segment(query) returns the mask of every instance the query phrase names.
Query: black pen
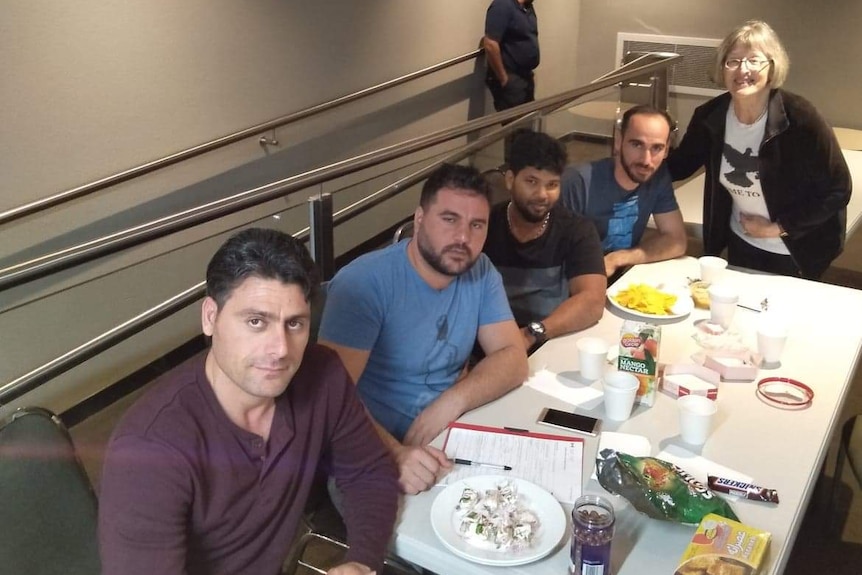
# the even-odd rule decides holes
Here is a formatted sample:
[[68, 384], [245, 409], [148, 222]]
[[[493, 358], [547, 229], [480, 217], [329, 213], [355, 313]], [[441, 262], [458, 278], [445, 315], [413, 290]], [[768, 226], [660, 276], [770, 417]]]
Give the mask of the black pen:
[[473, 461], [468, 459], [454, 458], [453, 461], [455, 464], [475, 466], [486, 467], [501, 470], [512, 470], [512, 466], [483, 462]]
[[518, 433], [529, 433], [529, 430], [521, 428], [512, 427], [504, 426], [503, 429], [507, 431]]

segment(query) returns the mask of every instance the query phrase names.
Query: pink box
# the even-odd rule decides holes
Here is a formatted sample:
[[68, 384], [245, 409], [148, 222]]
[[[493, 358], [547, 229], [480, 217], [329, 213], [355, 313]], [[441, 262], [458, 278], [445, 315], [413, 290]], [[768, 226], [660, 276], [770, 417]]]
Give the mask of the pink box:
[[661, 389], [672, 396], [679, 397], [686, 395], [701, 395], [713, 400], [717, 399], [718, 388], [721, 378], [718, 372], [703, 366], [695, 364], [672, 364], [665, 367], [661, 377]]
[[742, 352], [738, 353], [713, 351], [706, 354], [704, 358], [703, 366], [720, 374], [722, 380], [737, 381], [752, 381], [757, 378], [760, 361], [760, 355], [749, 352]]

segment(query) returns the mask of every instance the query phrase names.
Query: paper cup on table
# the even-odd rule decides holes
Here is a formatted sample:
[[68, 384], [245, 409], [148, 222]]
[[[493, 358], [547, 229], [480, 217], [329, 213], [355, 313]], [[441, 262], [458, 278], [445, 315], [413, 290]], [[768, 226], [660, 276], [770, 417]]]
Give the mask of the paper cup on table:
[[762, 358], [763, 366], [778, 366], [788, 335], [788, 329], [786, 323], [765, 313], [758, 323], [757, 336], [757, 341], [758, 351]]
[[579, 339], [576, 343], [578, 354], [580, 374], [586, 379], [591, 380], [596, 380], [602, 377], [607, 361], [607, 356], [609, 349], [608, 344], [602, 339], [594, 337], [584, 337]]
[[704, 396], [696, 395], [681, 396], [677, 401], [679, 416], [680, 435], [685, 443], [693, 445], [703, 445], [710, 433], [714, 415], [717, 411], [717, 406], [714, 401]]
[[709, 284], [714, 283], [721, 279], [728, 264], [726, 260], [722, 258], [714, 256], [703, 256], [698, 259], [700, 267], [700, 279]]
[[725, 329], [729, 327], [733, 319], [739, 299], [739, 294], [733, 286], [721, 283], [711, 284], [708, 290], [710, 302], [710, 322], [720, 325]]
[[637, 377], [630, 373], [624, 372], [607, 372], [603, 378], [604, 402], [606, 417], [611, 420], [620, 421], [626, 420], [630, 417], [639, 384]]

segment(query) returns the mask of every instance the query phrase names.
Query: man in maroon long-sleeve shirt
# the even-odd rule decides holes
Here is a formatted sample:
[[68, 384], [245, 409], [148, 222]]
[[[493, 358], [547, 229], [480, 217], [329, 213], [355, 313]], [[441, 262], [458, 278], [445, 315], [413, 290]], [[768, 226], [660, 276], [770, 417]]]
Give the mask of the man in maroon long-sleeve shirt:
[[104, 575], [200, 575], [230, 574], [277, 575], [287, 554], [318, 469], [333, 477], [344, 496], [344, 511], [350, 547], [344, 563], [330, 571], [333, 575], [365, 574], [381, 566], [396, 514], [398, 487], [395, 466], [370, 423], [337, 354], [317, 345], [307, 347], [310, 324], [310, 301], [318, 283], [312, 262], [305, 248], [290, 236], [272, 230], [253, 229], [240, 232], [222, 246], [207, 267], [207, 295], [202, 305], [203, 332], [212, 339], [210, 349], [167, 374], [128, 411], [112, 435], [101, 480], [99, 530]]

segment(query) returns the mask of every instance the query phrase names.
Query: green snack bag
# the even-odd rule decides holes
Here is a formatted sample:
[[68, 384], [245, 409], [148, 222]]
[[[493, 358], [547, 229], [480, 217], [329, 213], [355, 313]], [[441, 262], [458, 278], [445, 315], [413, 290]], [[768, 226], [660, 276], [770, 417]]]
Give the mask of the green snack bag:
[[705, 515], [712, 513], [734, 520], [739, 520], [728, 504], [707, 487], [676, 465], [653, 457], [637, 457], [605, 448], [597, 457], [597, 476], [600, 484], [609, 492], [623, 496], [639, 511], [653, 518], [695, 525], [699, 523]]

